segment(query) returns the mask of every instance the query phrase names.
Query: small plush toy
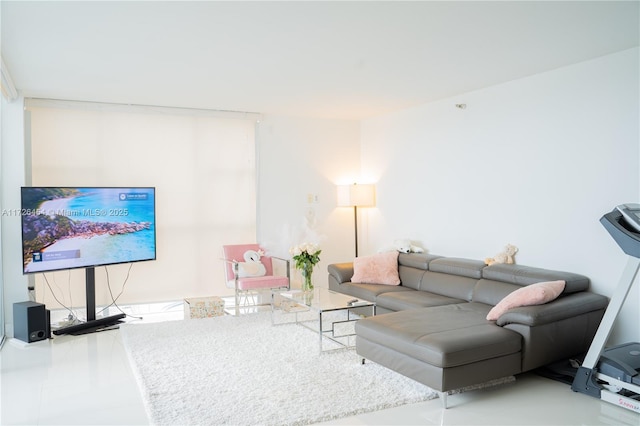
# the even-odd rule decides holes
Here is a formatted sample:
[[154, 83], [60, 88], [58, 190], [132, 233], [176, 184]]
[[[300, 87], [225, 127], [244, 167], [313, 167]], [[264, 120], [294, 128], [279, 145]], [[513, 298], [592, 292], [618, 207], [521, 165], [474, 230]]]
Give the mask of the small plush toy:
[[511, 264], [515, 263], [514, 256], [518, 252], [518, 248], [510, 244], [507, 244], [504, 250], [491, 258], [485, 258], [485, 264], [490, 265], [497, 263], [502, 263]]
[[248, 277], [263, 276], [267, 273], [264, 264], [260, 261], [260, 257], [265, 253], [260, 250], [260, 251], [249, 250], [244, 253], [244, 258], [245, 262], [238, 262], [238, 277]]
[[397, 251], [403, 253], [423, 253], [424, 249], [420, 247], [413, 245], [409, 239], [399, 239], [394, 241], [393, 245], [379, 250], [379, 252]]
[[407, 253], [421, 253], [425, 251], [420, 247], [413, 245], [409, 239], [394, 240], [394, 246], [398, 252]]

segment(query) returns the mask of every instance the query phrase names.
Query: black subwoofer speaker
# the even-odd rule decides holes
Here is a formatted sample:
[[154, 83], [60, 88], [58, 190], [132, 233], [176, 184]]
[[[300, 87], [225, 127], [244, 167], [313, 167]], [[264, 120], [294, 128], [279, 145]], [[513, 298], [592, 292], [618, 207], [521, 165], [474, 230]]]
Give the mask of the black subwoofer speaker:
[[49, 313], [44, 304], [28, 301], [26, 302], [13, 303], [14, 337], [28, 343], [44, 340], [50, 337], [49, 320]]

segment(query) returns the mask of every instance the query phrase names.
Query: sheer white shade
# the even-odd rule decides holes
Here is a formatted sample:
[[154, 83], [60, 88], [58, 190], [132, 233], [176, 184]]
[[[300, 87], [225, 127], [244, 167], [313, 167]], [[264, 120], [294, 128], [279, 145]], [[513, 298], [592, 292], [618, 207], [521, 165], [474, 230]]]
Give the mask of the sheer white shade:
[[[224, 296], [230, 294], [224, 279], [224, 263], [220, 258], [223, 244], [251, 241], [256, 239], [256, 171], [255, 116], [236, 115], [182, 109], [39, 100], [28, 100], [27, 112], [30, 116], [31, 148], [28, 160], [31, 168], [30, 184], [41, 186], [152, 186], [156, 188], [156, 215], [157, 261], [133, 263], [130, 279], [118, 303], [146, 303], [181, 300], [186, 297]], [[84, 271], [74, 270], [49, 274], [49, 281], [70, 282], [60, 290], [50, 291], [41, 273], [34, 277], [38, 302], [57, 307], [52, 291], [67, 305], [84, 302]], [[105, 267], [96, 272], [96, 302], [100, 307], [112, 302]], [[113, 265], [108, 267], [110, 279], [116, 293], [125, 280], [129, 265]]]
[[371, 184], [353, 184], [351, 185], [339, 185], [337, 195], [337, 204], [341, 207], [371, 207], [375, 206], [375, 185]]

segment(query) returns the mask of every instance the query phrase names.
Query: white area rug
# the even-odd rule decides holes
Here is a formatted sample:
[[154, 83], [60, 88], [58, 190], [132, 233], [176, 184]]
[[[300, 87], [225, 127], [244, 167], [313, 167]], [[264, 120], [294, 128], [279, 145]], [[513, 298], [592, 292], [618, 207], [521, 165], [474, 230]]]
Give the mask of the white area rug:
[[427, 387], [374, 363], [361, 364], [353, 349], [319, 354], [318, 334], [296, 324], [272, 326], [268, 312], [237, 317], [231, 316], [147, 324], [129, 324], [121, 326], [121, 332], [152, 423], [160, 425], [286, 425], [309, 424], [436, 398], [437, 394]]

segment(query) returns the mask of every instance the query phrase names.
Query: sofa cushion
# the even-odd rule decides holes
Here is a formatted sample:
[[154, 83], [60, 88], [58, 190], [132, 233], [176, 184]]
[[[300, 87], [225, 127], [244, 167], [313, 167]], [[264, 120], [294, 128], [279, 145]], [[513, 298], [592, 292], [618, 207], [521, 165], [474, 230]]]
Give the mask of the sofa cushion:
[[573, 273], [545, 269], [513, 264], [494, 264], [484, 268], [482, 272], [482, 278], [525, 286], [539, 282], [546, 281], [564, 280], [566, 284], [563, 293], [567, 294], [582, 291], [588, 290], [589, 286], [589, 279], [585, 276]]
[[522, 287], [520, 285], [485, 279], [481, 279], [474, 288], [472, 298], [473, 301], [493, 306], [496, 305], [509, 294]]
[[424, 291], [410, 291], [408, 292], [391, 292], [381, 293], [377, 298], [376, 302], [378, 306], [394, 311], [399, 311], [408, 309], [412, 309], [431, 306], [436, 306], [462, 303], [467, 301]]
[[565, 286], [565, 282], [561, 280], [556, 281], [550, 281], [537, 283], [522, 287], [511, 293], [505, 297], [495, 306], [488, 313], [486, 319], [491, 321], [495, 321], [503, 314], [510, 309], [518, 307], [538, 305], [550, 302], [558, 297], [562, 292]]
[[443, 256], [439, 256], [425, 253], [400, 253], [398, 259], [398, 264], [401, 266], [407, 266], [424, 270], [428, 270], [428, 266], [431, 261], [438, 258], [440, 258]]
[[384, 346], [437, 367], [446, 368], [470, 364], [478, 361], [505, 356], [521, 351], [522, 343], [522, 336], [516, 332], [499, 327], [485, 319], [489, 306], [482, 304], [470, 302], [466, 303], [408, 310], [362, 319], [355, 323], [356, 336], [375, 342], [384, 342]]
[[354, 258], [354, 274], [350, 281], [358, 283], [367, 283], [389, 285], [400, 285], [400, 278], [398, 274], [398, 252], [384, 252], [372, 255]]
[[474, 288], [482, 274], [482, 270], [485, 266], [484, 262], [470, 259], [452, 258], [443, 258], [445, 257], [432, 260], [429, 265], [429, 271], [425, 271], [419, 290], [430, 292], [453, 298], [461, 299], [467, 301], [471, 300]]
[[421, 283], [424, 275], [427, 271], [423, 269], [413, 267], [400, 264], [398, 268], [398, 271], [402, 286], [416, 290], [420, 290]]
[[461, 299], [467, 301], [472, 300], [473, 290], [479, 281], [475, 278], [471, 278], [463, 276], [443, 273], [439, 272], [425, 271], [420, 286], [420, 290], [438, 294], [449, 297]]
[[477, 260], [458, 258], [446, 258], [436, 258], [429, 263], [429, 271], [438, 272], [454, 275], [478, 279], [482, 277], [482, 271], [485, 266], [485, 262]]
[[339, 292], [361, 299], [369, 301], [376, 302], [379, 295], [384, 293], [395, 292], [409, 292], [414, 293], [416, 291], [402, 286], [392, 286], [376, 284], [358, 283], [342, 283], [339, 288]]

